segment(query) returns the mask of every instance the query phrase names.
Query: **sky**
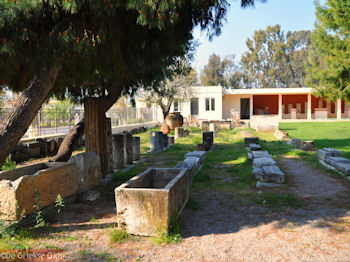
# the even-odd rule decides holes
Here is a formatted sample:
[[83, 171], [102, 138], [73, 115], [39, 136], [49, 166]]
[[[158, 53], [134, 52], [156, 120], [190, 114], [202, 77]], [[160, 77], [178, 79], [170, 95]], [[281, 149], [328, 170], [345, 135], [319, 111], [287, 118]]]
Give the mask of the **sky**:
[[206, 34], [198, 29], [194, 30], [194, 35], [200, 44], [196, 51], [193, 65], [198, 72], [207, 64], [209, 56], [213, 53], [220, 55], [222, 57], [234, 54], [239, 61], [242, 53], [246, 51], [246, 46], [245, 41], [252, 36], [255, 30], [264, 29], [270, 25], [280, 24], [283, 31], [311, 30], [314, 28], [315, 16], [315, 8], [313, 0], [269, 0], [265, 3], [257, 3], [254, 8], [248, 8], [244, 9], [240, 8], [240, 0], [230, 1], [231, 5], [227, 15], [227, 20], [223, 27], [221, 35], [214, 38], [211, 42], [207, 39]]

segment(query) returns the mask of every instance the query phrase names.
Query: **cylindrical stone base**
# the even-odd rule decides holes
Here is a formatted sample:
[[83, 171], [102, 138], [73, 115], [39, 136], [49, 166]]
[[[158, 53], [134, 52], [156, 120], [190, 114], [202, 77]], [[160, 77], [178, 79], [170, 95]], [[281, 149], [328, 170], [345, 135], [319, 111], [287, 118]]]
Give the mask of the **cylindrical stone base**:
[[136, 161], [140, 159], [140, 137], [133, 137], [133, 160]]

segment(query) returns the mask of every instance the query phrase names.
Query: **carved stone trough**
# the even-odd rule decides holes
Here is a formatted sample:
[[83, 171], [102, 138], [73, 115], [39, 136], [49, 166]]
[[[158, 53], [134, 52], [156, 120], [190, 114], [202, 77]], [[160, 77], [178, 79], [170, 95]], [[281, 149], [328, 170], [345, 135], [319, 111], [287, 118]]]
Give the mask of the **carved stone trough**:
[[0, 172], [0, 219], [7, 220], [18, 220], [22, 215], [26, 215], [36, 210], [33, 206], [39, 204], [41, 208], [55, 203], [58, 193], [64, 198], [72, 195], [76, 193], [78, 188], [77, 167], [75, 163], [53, 163], [48, 162], [46, 163], [35, 164], [8, 171], [4, 171]]
[[180, 215], [188, 199], [189, 193], [189, 175], [187, 169], [171, 168], [148, 168], [146, 171], [134, 177], [115, 189], [115, 195], [117, 210], [117, 216], [118, 228], [134, 235], [155, 236], [161, 232], [167, 231], [170, 223], [170, 217]]

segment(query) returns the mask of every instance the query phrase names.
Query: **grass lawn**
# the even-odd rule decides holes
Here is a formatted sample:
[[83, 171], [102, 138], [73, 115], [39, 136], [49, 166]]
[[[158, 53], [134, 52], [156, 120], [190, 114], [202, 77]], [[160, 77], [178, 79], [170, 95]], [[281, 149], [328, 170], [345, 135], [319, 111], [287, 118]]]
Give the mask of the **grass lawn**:
[[322, 148], [329, 147], [337, 149], [343, 153], [341, 154], [345, 157], [350, 158], [350, 122], [304, 122], [302, 123], [279, 123], [280, 130], [288, 132], [289, 136], [292, 138], [296, 138], [306, 140], [313, 140], [316, 147], [321, 149]]

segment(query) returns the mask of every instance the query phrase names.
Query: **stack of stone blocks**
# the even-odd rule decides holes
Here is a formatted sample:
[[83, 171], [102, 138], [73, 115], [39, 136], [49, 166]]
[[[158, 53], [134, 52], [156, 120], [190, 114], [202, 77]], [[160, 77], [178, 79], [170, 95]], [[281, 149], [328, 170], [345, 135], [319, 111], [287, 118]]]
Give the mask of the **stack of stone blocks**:
[[259, 138], [255, 137], [248, 137], [244, 138], [246, 149], [248, 152], [248, 158], [253, 167], [252, 176], [256, 181], [256, 187], [260, 188], [261, 187], [274, 187], [279, 186], [285, 182], [285, 177], [283, 172], [279, 168], [276, 163], [271, 157], [267, 151], [262, 151], [259, 142]]
[[344, 176], [346, 176], [350, 181], [350, 159], [349, 159], [342, 157], [340, 151], [337, 150], [332, 148], [324, 148], [322, 149], [317, 151], [318, 158], [320, 163], [329, 168], [334, 169], [340, 172]]

